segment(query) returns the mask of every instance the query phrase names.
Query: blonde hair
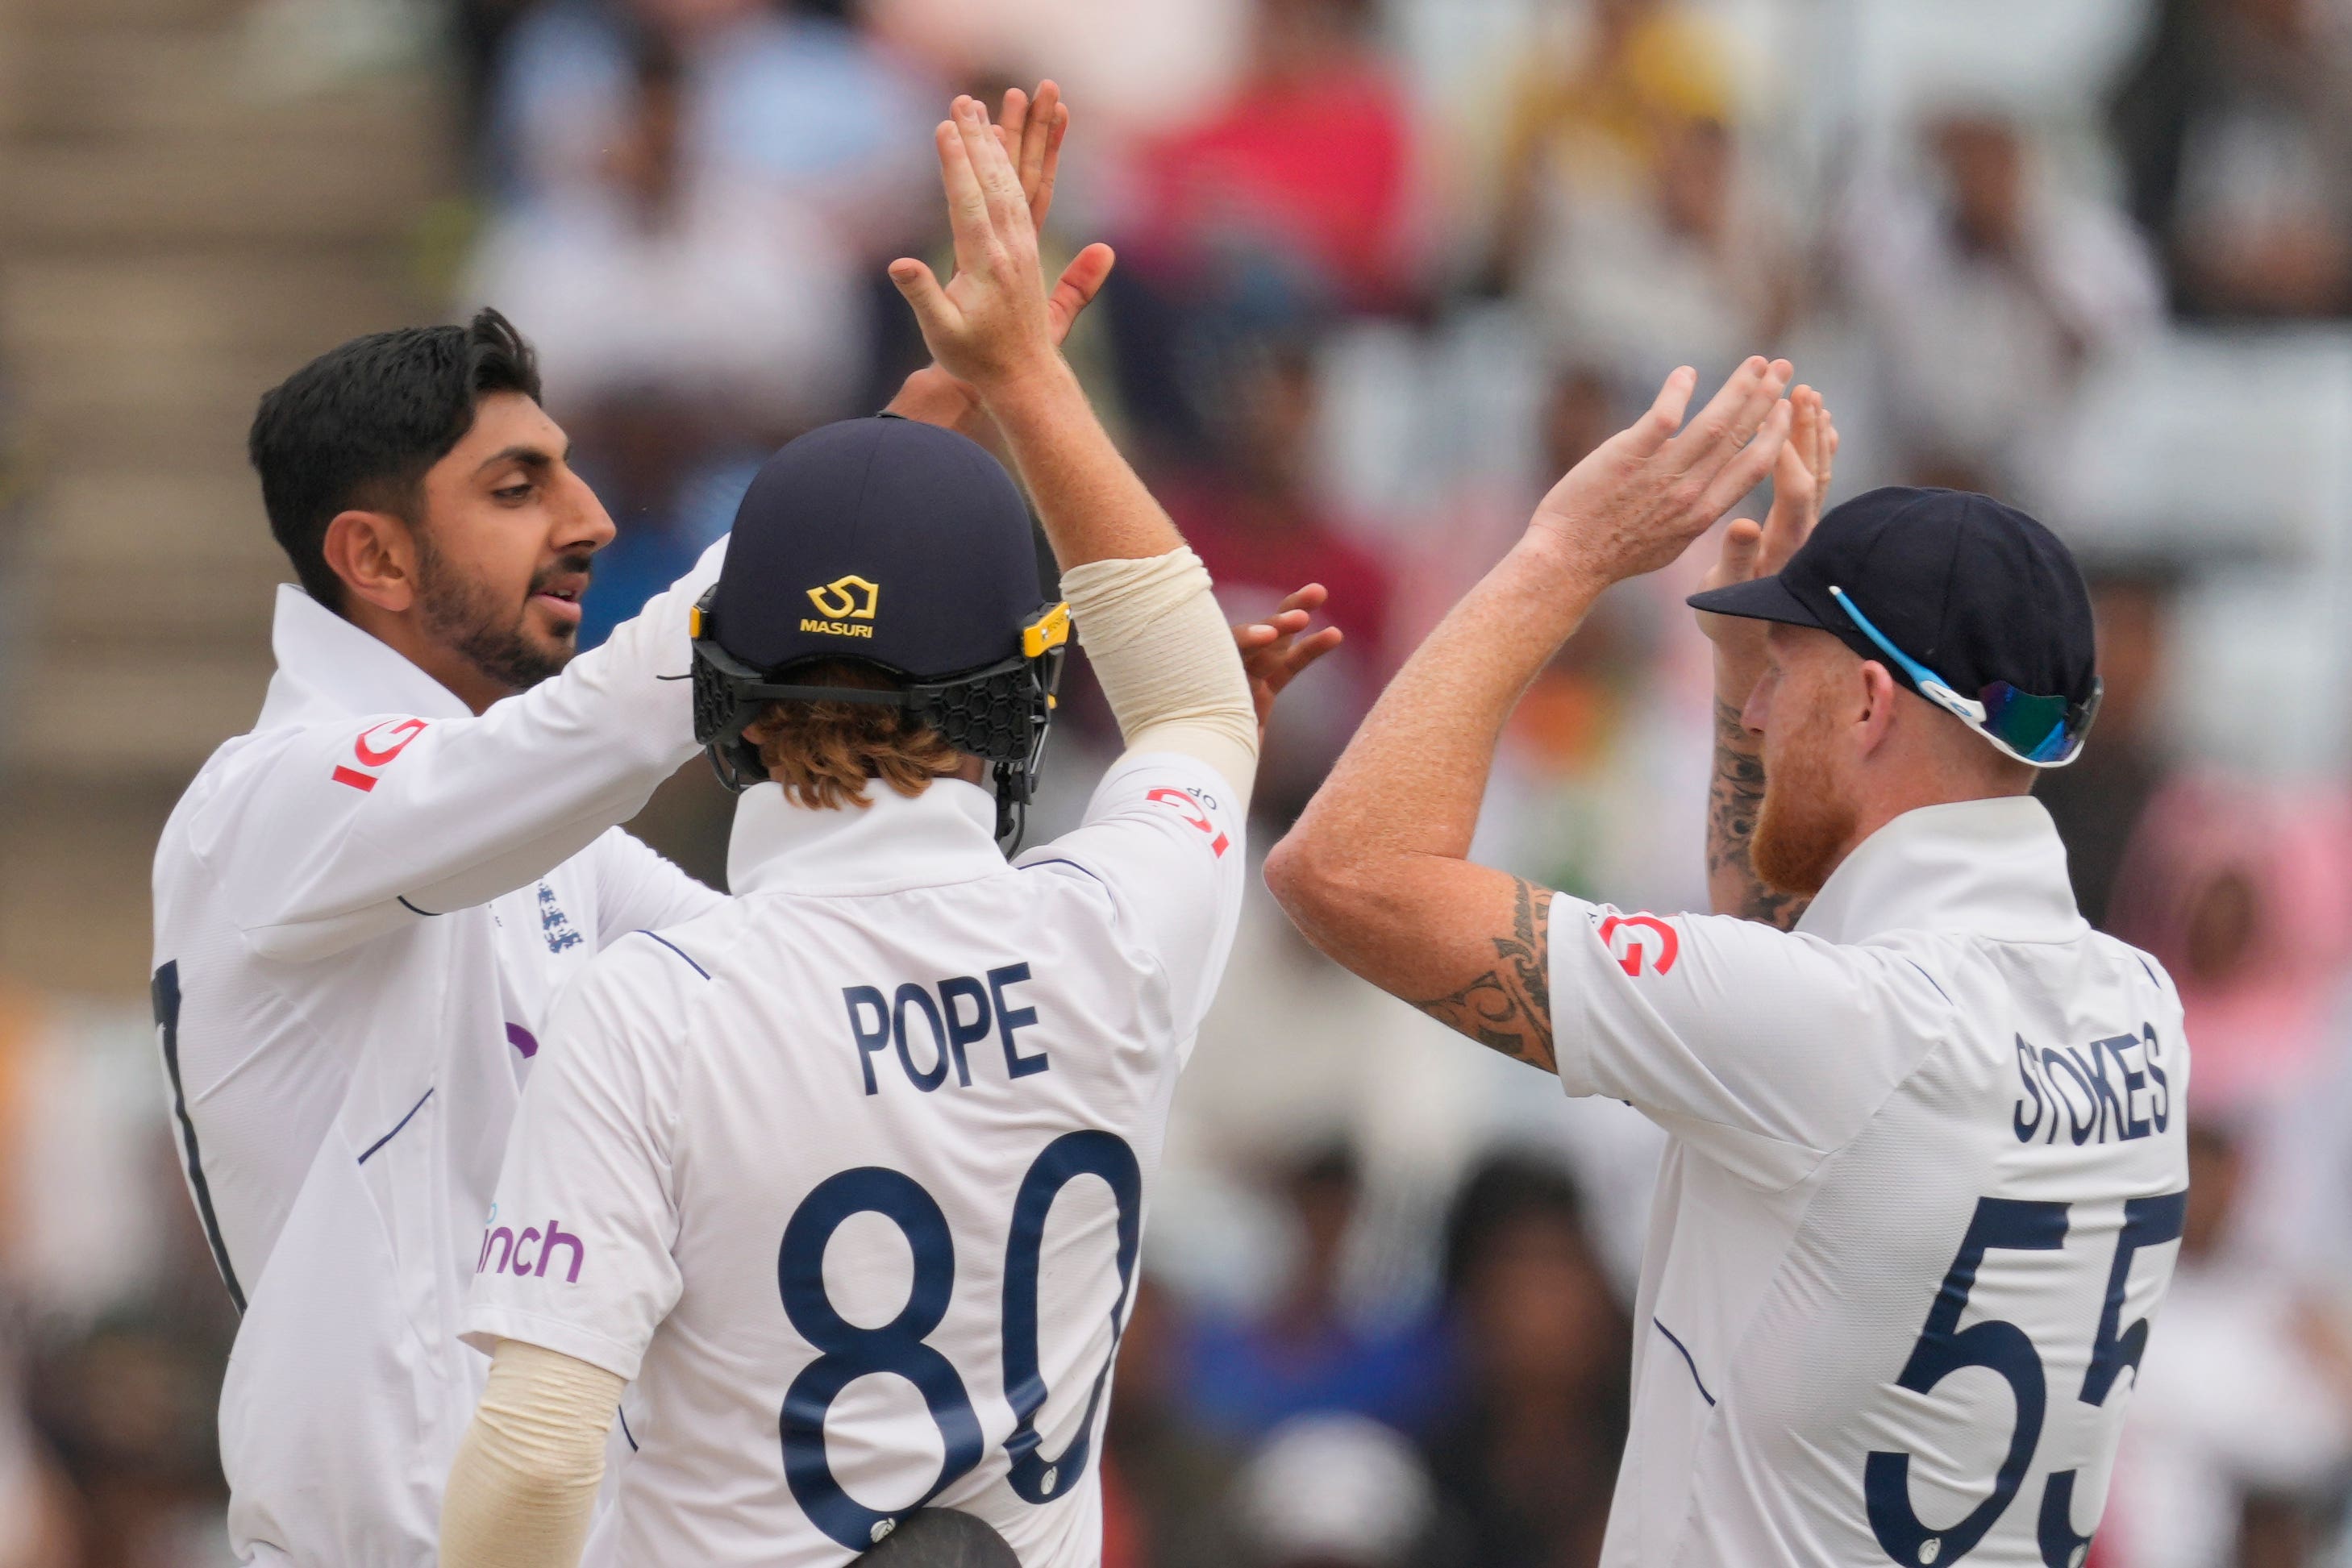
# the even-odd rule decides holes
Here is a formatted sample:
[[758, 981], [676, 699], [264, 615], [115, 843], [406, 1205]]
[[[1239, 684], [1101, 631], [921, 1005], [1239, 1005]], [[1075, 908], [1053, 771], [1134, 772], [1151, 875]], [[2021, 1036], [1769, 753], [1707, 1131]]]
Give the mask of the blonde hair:
[[[958, 774], [965, 761], [963, 754], [907, 710], [876, 705], [825, 701], [780, 701], [770, 704], [743, 731], [771, 780], [778, 783], [795, 804], [816, 809], [869, 806], [865, 786], [877, 778], [901, 797], [918, 797], [935, 779]], [[869, 666], [836, 661], [799, 668], [789, 677], [796, 684], [880, 690], [892, 689], [889, 678]]]

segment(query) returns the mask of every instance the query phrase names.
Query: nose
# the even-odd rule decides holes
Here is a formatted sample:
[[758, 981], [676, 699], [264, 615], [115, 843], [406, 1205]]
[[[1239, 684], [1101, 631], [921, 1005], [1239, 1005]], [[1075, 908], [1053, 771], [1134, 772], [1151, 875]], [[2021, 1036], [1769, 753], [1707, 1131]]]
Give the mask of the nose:
[[612, 542], [617, 530], [604, 506], [583, 479], [567, 467], [561, 472], [559, 505], [554, 508], [558, 520], [555, 538], [551, 541], [557, 553], [593, 553]]

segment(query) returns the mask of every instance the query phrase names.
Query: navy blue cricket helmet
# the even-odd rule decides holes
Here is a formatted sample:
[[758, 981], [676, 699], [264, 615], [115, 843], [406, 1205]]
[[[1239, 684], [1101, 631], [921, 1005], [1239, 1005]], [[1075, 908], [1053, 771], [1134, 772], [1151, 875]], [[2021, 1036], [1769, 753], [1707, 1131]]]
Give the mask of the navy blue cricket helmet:
[[[742, 730], [772, 701], [832, 701], [900, 707], [956, 747], [993, 764], [1003, 835], [1033, 795], [1070, 628], [1066, 606], [1044, 591], [1027, 507], [1005, 468], [973, 441], [941, 428], [887, 415], [830, 423], [793, 440], [765, 463], [740, 505], [720, 579], [696, 607], [691, 626], [696, 731], [723, 784], [737, 791], [765, 775]], [[797, 683], [794, 671], [837, 659], [870, 664], [893, 681], [888, 691]]]

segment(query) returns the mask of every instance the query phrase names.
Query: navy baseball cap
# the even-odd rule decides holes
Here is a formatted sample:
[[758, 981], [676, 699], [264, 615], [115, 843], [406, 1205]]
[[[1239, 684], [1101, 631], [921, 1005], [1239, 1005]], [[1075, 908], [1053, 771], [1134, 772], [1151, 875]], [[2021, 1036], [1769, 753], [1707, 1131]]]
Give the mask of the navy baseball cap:
[[2002, 751], [2040, 768], [2063, 766], [2078, 755], [2099, 701], [2092, 612], [2084, 578], [2065, 545], [2032, 517], [1986, 496], [1947, 489], [1889, 487], [1866, 493], [1831, 509], [1779, 574], [1694, 595], [1687, 601], [1698, 611], [1823, 630], [1864, 658], [1884, 664], [1899, 684], [1969, 722]]
[[845, 658], [872, 663], [908, 681], [938, 681], [983, 669], [1022, 653], [1024, 630], [1051, 607], [1043, 588], [1028, 510], [1010, 475], [985, 449], [954, 432], [902, 418], [877, 416], [826, 424], [791, 442], [765, 463], [739, 506], [725, 561], [711, 603], [709, 635], [740, 664], [768, 673], [814, 659]]

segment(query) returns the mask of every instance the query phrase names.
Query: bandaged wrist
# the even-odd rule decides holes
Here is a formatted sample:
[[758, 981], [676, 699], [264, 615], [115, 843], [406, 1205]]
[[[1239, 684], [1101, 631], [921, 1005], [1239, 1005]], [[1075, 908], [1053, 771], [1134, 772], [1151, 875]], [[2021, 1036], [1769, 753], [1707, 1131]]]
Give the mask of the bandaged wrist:
[[1194, 757], [1215, 769], [1245, 802], [1257, 761], [1258, 734], [1248, 681], [1229, 628], [1212, 591], [1211, 577], [1192, 549], [1181, 548], [1159, 557], [1088, 562], [1065, 572], [1061, 584], [1080, 639], [1129, 750], [1170, 750]]
[[483, 1397], [453, 1466], [444, 1500], [440, 1562], [443, 1568], [576, 1568], [587, 1534], [603, 1470], [604, 1448], [624, 1380], [611, 1372], [557, 1352], [515, 1340], [499, 1341]]

